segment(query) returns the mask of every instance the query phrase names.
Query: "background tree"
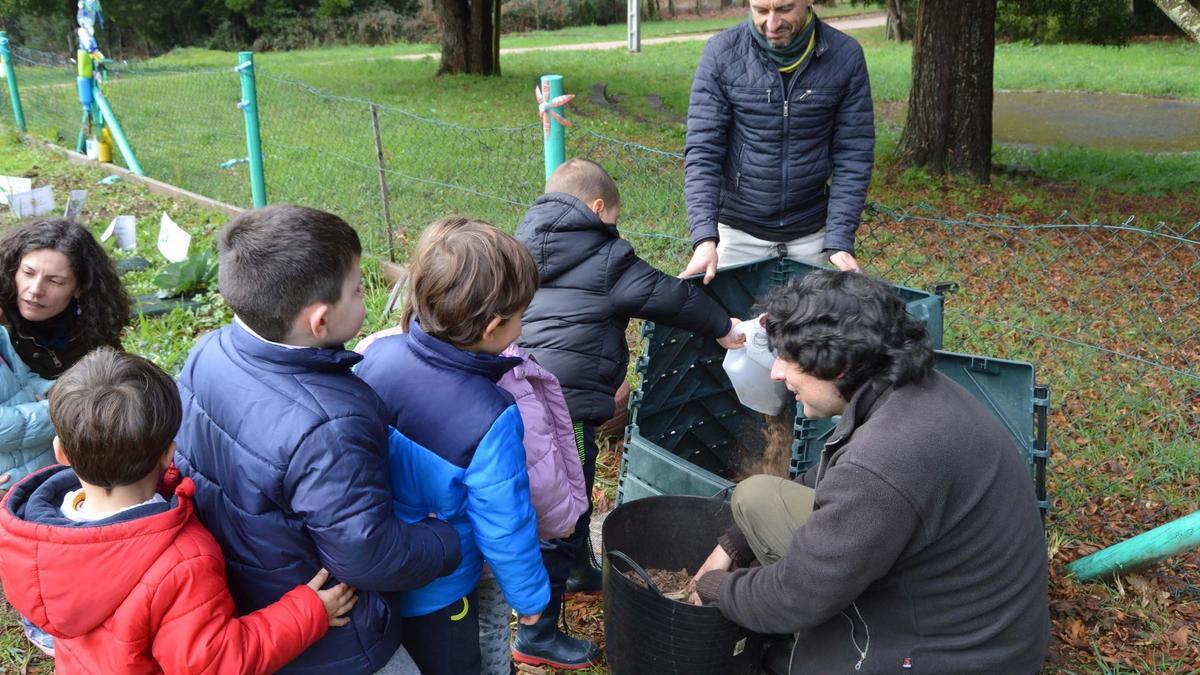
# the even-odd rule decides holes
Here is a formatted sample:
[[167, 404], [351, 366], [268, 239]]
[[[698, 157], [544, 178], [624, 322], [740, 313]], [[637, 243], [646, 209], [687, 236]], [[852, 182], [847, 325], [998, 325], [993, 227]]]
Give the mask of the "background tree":
[[[887, 22], [885, 26], [885, 33], [886, 39], [894, 41], [901, 42], [911, 39], [914, 26], [914, 21], [916, 14], [917, 0], [884, 0], [885, 9], [887, 14]], [[853, 4], [867, 7], [876, 4], [877, 0], [852, 0]]]
[[994, 47], [996, 0], [920, 0], [913, 45], [912, 82], [907, 119], [897, 150], [897, 160], [900, 165], [923, 167], [936, 174], [952, 171], [967, 174], [982, 184], [990, 181], [991, 163]]
[[499, 44], [500, 0], [438, 0], [437, 5], [442, 28], [442, 51], [438, 75], [457, 74], [500, 75]]
[[887, 21], [885, 29], [886, 38], [893, 41], [902, 42], [910, 39], [912, 34], [912, 17], [915, 7], [911, 0], [886, 0]]
[[1154, 0], [1155, 4], [1165, 13], [1169, 16], [1174, 23], [1194, 40], [1200, 43], [1200, 12], [1186, 0]]
[[1026, 39], [1041, 42], [1078, 42], [1098, 44], [1121, 45], [1126, 43], [1135, 31], [1130, 0], [999, 0], [997, 8], [997, 34], [1001, 39], [1018, 40]]

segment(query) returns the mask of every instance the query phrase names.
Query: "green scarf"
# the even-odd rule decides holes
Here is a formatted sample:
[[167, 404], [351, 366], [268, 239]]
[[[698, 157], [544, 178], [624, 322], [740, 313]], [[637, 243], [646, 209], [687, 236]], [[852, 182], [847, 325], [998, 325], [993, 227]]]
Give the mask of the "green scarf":
[[773, 47], [754, 24], [753, 13], [749, 19], [751, 26], [751, 31], [757, 43], [782, 72], [791, 72], [798, 68], [810, 55], [815, 45], [815, 30], [817, 22], [814, 13], [810, 9], [806, 23], [797, 36], [789, 45], [781, 48]]

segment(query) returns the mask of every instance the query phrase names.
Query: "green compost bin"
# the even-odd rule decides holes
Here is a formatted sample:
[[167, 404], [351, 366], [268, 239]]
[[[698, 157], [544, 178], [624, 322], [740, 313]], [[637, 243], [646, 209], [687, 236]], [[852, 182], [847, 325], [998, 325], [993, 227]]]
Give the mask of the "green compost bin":
[[[766, 448], [765, 416], [742, 406], [722, 366], [725, 352], [714, 341], [685, 331], [647, 323], [643, 328], [644, 350], [636, 365], [640, 383], [630, 396], [631, 414], [621, 466], [617, 503], [654, 495], [671, 494], [713, 496], [729, 489], [737, 477], [747, 474]], [[1045, 480], [1047, 392], [1034, 384], [1034, 370], [1030, 364], [938, 351], [934, 367], [961, 384], [997, 416], [1013, 438], [1030, 469], [1040, 506], [1046, 508]], [[722, 270], [705, 290], [734, 316], [749, 318], [771, 289], [813, 271], [815, 267], [787, 259], [769, 259]], [[799, 414], [792, 400], [782, 414], [790, 424], [790, 470], [794, 476], [815, 463], [837, 420], [810, 420]], [[943, 300], [939, 295], [897, 286], [894, 291], [906, 302], [909, 314], [925, 322], [934, 348], [941, 347]]]

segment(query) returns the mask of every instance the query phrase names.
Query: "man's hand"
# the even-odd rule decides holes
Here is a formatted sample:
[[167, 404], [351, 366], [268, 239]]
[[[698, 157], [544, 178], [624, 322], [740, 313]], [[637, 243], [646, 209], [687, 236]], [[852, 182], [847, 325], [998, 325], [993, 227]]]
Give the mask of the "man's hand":
[[[733, 566], [733, 558], [719, 545], [717, 545], [693, 577], [692, 582], [693, 587], [699, 580], [703, 576], [711, 571], [729, 571]], [[696, 605], [701, 605], [702, 601], [694, 590], [688, 598], [688, 603]]]
[[836, 267], [839, 271], [862, 272], [861, 268], [852, 254], [844, 251], [836, 251], [829, 258], [830, 263]]
[[521, 625], [530, 626], [534, 625], [540, 620], [542, 612], [538, 613], [533, 615], [525, 615], [519, 616], [518, 620]]
[[715, 241], [709, 240], [700, 243], [695, 249], [692, 257], [686, 268], [679, 276], [681, 278], [704, 272], [703, 284], [709, 284], [715, 276], [717, 272], [718, 256]]
[[730, 329], [728, 333], [724, 336], [717, 338], [719, 345], [726, 350], [730, 350], [743, 348], [745, 344], [746, 336], [736, 332], [736, 326], [741, 323], [741, 319], [731, 318]]

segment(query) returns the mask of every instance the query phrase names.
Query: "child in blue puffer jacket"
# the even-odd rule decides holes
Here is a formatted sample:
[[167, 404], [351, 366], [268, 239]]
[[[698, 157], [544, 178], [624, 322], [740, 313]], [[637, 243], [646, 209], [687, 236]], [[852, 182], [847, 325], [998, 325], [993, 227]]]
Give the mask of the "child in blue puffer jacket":
[[521, 315], [536, 291], [538, 274], [528, 249], [490, 224], [451, 217], [431, 225], [422, 236], [410, 268], [409, 295], [401, 321], [407, 332], [380, 338], [368, 347], [356, 373], [381, 396], [392, 428], [389, 456], [395, 511], [402, 520], [411, 521], [435, 514], [453, 524], [462, 542], [462, 564], [449, 575], [401, 596], [404, 644], [424, 675], [463, 675], [479, 673], [481, 665], [476, 589], [485, 560], [509, 603], [525, 625], [537, 624], [551, 594], [538, 542], [536, 514], [531, 503], [521, 416], [513, 397], [496, 383], [523, 360], [500, 355], [521, 333]]

